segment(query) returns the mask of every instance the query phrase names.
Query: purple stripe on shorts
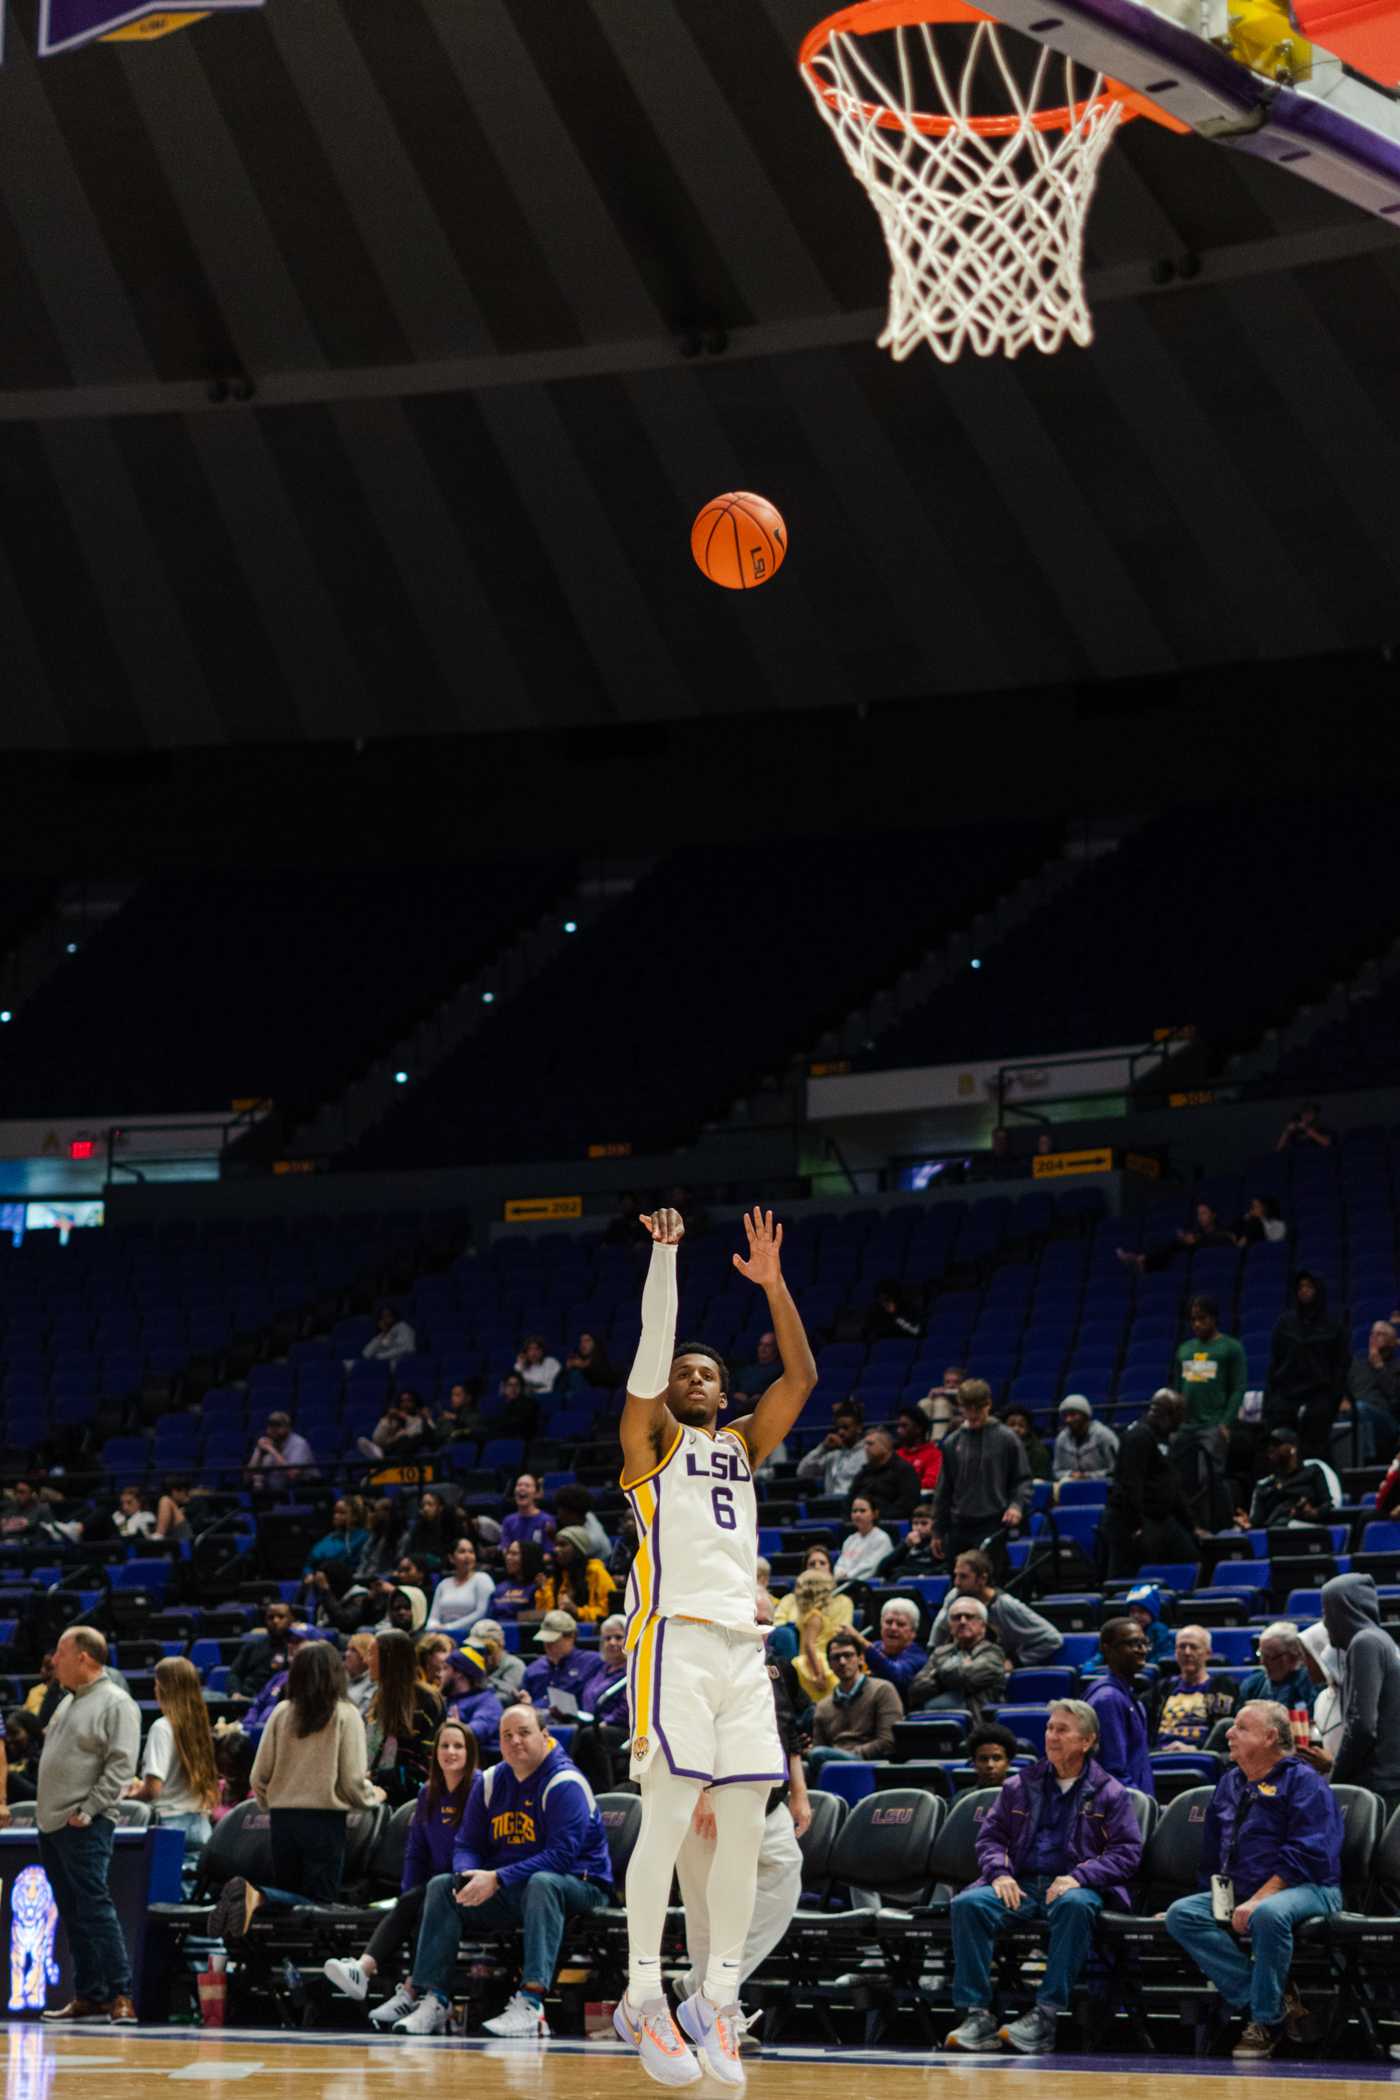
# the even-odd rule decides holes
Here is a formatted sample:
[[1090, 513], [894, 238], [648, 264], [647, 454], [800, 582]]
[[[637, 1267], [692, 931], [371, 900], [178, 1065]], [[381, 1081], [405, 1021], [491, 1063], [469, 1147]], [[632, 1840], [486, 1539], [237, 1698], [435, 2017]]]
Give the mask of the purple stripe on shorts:
[[668, 1622], [664, 1618], [659, 1621], [654, 1664], [653, 1709], [653, 1726], [673, 1776], [688, 1777], [707, 1785], [713, 1783], [711, 1774], [699, 1772], [678, 1765], [672, 1752], [661, 1721], [661, 1693], [664, 1640]]

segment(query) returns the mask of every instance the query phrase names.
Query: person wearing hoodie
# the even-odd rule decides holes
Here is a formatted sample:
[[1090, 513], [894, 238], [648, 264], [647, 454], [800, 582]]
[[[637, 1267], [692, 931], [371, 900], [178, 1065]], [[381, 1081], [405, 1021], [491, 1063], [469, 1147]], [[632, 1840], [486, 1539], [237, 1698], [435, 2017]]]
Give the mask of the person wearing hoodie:
[[481, 1650], [468, 1643], [449, 1653], [444, 1660], [442, 1691], [449, 1717], [460, 1722], [470, 1730], [485, 1754], [495, 1746], [505, 1703], [487, 1681], [487, 1658]]
[[1112, 1430], [1094, 1420], [1092, 1405], [1084, 1394], [1072, 1394], [1063, 1398], [1059, 1408], [1061, 1426], [1054, 1445], [1053, 1474], [1056, 1483], [1068, 1479], [1108, 1479], [1115, 1470], [1120, 1442]]
[[504, 2012], [483, 2025], [496, 2036], [529, 2038], [549, 2036], [542, 2001], [551, 1984], [568, 1917], [602, 1909], [612, 1898], [613, 1878], [605, 1828], [590, 1788], [530, 1705], [515, 1705], [506, 1710], [500, 1725], [501, 1762], [475, 1778], [453, 1852], [454, 1873], [438, 1875], [429, 1881], [412, 1972], [413, 2010], [395, 2024], [394, 2032], [419, 2035], [440, 2033], [448, 2024], [453, 1974], [463, 1933], [524, 1928], [521, 1984]]
[[1316, 1691], [1309, 1731], [1311, 1740], [1334, 1754], [1342, 1739], [1345, 1723], [1342, 1691], [1344, 1668], [1344, 1657], [1330, 1642], [1324, 1621], [1318, 1620], [1300, 1636], [1306, 1666]]
[[1343, 1732], [1334, 1755], [1322, 1747], [1302, 1749], [1297, 1753], [1334, 1783], [1362, 1786], [1382, 1798], [1388, 1814], [1400, 1804], [1400, 1651], [1382, 1625], [1375, 1579], [1368, 1574], [1344, 1574], [1331, 1579], [1322, 1590], [1322, 1614], [1329, 1642], [1343, 1657], [1342, 1688]]
[[1283, 1425], [1298, 1429], [1303, 1458], [1328, 1459], [1331, 1427], [1345, 1390], [1349, 1359], [1348, 1336], [1341, 1322], [1328, 1311], [1326, 1284], [1312, 1272], [1299, 1269], [1293, 1281], [1291, 1310], [1281, 1317], [1274, 1330], [1265, 1384], [1262, 1419], [1268, 1428]]
[[402, 1584], [389, 1591], [384, 1617], [369, 1628], [376, 1635], [393, 1629], [415, 1635], [424, 1629], [428, 1609], [426, 1596], [423, 1590], [413, 1584]]
[[[1090, 1951], [1094, 1920], [1103, 1907], [1131, 1910], [1130, 1885], [1142, 1859], [1143, 1839], [1127, 1790], [1097, 1761], [1098, 1723], [1094, 1710], [1082, 1701], [1052, 1701], [1045, 1731], [1046, 1757], [1008, 1777], [982, 1820], [975, 1842], [980, 1876], [953, 1900], [951, 1911], [954, 1954], [953, 2000], [963, 2017], [944, 2045], [954, 2050], [984, 2051], [1006, 2042], [1023, 2054], [1052, 2051], [1057, 2014], [1066, 2009]], [[992, 1957], [996, 1938], [1005, 1925], [1041, 1919], [1049, 1923], [1047, 1958], [1034, 2005], [1016, 2021], [999, 2028], [990, 2006]]]
[[565, 1608], [580, 1622], [599, 1622], [610, 1613], [615, 1586], [604, 1562], [593, 1553], [587, 1529], [580, 1524], [558, 1530], [554, 1544], [554, 1572], [544, 1577], [548, 1609]]
[[[1146, 1645], [1145, 1662], [1156, 1665], [1171, 1665], [1175, 1659], [1175, 1633], [1166, 1622], [1162, 1592], [1156, 1584], [1142, 1583], [1129, 1590], [1122, 1600], [1123, 1609], [1142, 1631]], [[1110, 1667], [1106, 1659], [1104, 1640], [1101, 1632], [1100, 1647], [1092, 1652], [1081, 1668], [1086, 1676]]]

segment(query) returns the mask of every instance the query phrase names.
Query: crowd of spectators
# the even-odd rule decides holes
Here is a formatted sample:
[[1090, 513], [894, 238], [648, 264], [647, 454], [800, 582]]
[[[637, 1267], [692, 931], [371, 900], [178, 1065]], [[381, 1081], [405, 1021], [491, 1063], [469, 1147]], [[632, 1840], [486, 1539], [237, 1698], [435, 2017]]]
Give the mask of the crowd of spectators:
[[[1192, 1296], [1172, 1378], [1133, 1421], [1106, 1421], [1098, 1393], [1065, 1393], [1043, 1438], [1028, 1407], [995, 1408], [992, 1387], [961, 1363], [886, 1425], [850, 1398], [781, 1479], [833, 1533], [779, 1577], [764, 1563], [757, 1600], [801, 1786], [839, 1765], [886, 1762], [911, 1716], [959, 1716], [959, 1750], [979, 1783], [1004, 1790], [977, 1841], [981, 1880], [953, 1902], [957, 2047], [1044, 2048], [1082, 1966], [1097, 1910], [1126, 1901], [1142, 1856], [1126, 1790], [1154, 1794], [1154, 1757], [1227, 1751], [1206, 1851], [1234, 1864], [1234, 1911], [1173, 1905], [1167, 1928], [1243, 2022], [1236, 2054], [1271, 2054], [1290, 2015], [1287, 1957], [1293, 1923], [1336, 1906], [1333, 1783], [1361, 1785], [1400, 1807], [1400, 1659], [1369, 1575], [1339, 1575], [1326, 1584], [1316, 1627], [1281, 1619], [1262, 1628], [1254, 1668], [1212, 1661], [1212, 1632], [1153, 1579], [1123, 1589], [1070, 1698], [1052, 1700], [1041, 1749], [996, 1718], [1014, 1673], [1057, 1667], [1065, 1635], [1014, 1575], [1009, 1544], [1025, 1539], [1033, 1507], [1053, 1522], [1086, 1483], [1103, 1489], [1102, 1516], [1087, 1556], [1098, 1585], [1156, 1564], [1196, 1564], [1208, 1539], [1325, 1525], [1339, 1505], [1338, 1456], [1388, 1459], [1400, 1438], [1400, 1365], [1393, 1322], [1378, 1318], [1355, 1353], [1317, 1275], [1298, 1270], [1254, 1392], [1244, 1350], [1207, 1294]], [[333, 1897], [340, 1881], [346, 1816], [357, 1806], [416, 1804], [403, 1898], [356, 1962], [331, 1966], [346, 1997], [366, 2000], [380, 1971], [395, 1987], [371, 2017], [429, 2034], [442, 2025], [464, 1910], [524, 1930], [522, 1983], [498, 2033], [538, 2033], [564, 1925], [606, 1889], [592, 1816], [572, 1811], [626, 1774], [626, 1666], [620, 1600], [636, 1539], [626, 1512], [572, 1480], [546, 1485], [527, 1465], [492, 1507], [444, 1486], [386, 1494], [373, 1475], [507, 1428], [530, 1442], [553, 1395], [609, 1393], [618, 1378], [599, 1336], [583, 1332], [569, 1349], [528, 1334], [487, 1397], [460, 1383], [439, 1403], [402, 1384], [358, 1449], [365, 1468], [323, 1515], [294, 1598], [272, 1598], [227, 1669], [232, 1722], [210, 1731], [194, 1664], [169, 1657], [155, 1674], [158, 1716], [123, 1790], [184, 1831], [191, 1862], [244, 1784], [273, 1815], [275, 1874], [265, 1896]], [[159, 1496], [133, 1484], [81, 1517], [45, 1486], [19, 1481], [0, 1505], [0, 1537], [179, 1543], [201, 1533], [200, 1483], [170, 1478]], [[496, 1810], [548, 1760], [574, 1775], [563, 1883], [499, 1854]], [[247, 1491], [266, 1512], [348, 1476], [275, 1409], [245, 1459]], [[1047, 1967], [1030, 2013], [989, 2030], [988, 1981], [996, 1932], [1014, 1913], [1048, 1922]], [[8, 1721], [10, 1799], [41, 1791], [44, 1730], [72, 1686], [53, 1676]], [[865, 1338], [898, 1341], [919, 1332], [920, 1315], [898, 1284], [878, 1285]], [[363, 1354], [393, 1370], [416, 1349], [413, 1327], [386, 1304]], [[772, 1334], [757, 1335], [733, 1385], [752, 1400], [780, 1370]], [[1278, 1204], [1261, 1196], [1219, 1244], [1278, 1238]], [[1184, 1243], [1209, 1247], [1223, 1228], [1204, 1205]], [[1241, 1866], [1238, 1828], [1246, 1803], [1261, 1844]], [[1377, 1513], [1400, 1503], [1400, 1455], [1381, 1486]], [[1288, 1144], [1328, 1143], [1316, 1120], [1298, 1118]], [[91, 1983], [113, 2005], [124, 1996], [116, 1968]], [[950, 1587], [935, 1609], [916, 1586], [946, 1574]], [[431, 1892], [455, 1873], [474, 1894]]]

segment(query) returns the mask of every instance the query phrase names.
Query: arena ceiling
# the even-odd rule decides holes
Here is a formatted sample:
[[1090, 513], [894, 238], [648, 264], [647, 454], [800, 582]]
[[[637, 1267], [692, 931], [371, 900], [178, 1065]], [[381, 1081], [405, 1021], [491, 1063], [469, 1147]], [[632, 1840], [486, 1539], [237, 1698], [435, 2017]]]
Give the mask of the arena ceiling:
[[[978, 693], [1388, 643], [1400, 585], [1400, 268], [1394, 231], [1279, 170], [1136, 123], [1111, 152], [1091, 222], [1095, 347], [945, 370], [922, 355], [896, 367], [874, 348], [885, 284], [879, 230], [796, 80], [792, 59], [810, 0], [273, 0], [148, 44], [96, 45], [37, 61], [32, 0], [11, 0], [0, 99], [0, 626], [6, 641], [0, 741], [10, 748], [168, 747], [449, 733]], [[775, 585], [738, 601], [701, 581], [688, 560], [687, 523], [705, 496], [733, 485], [765, 490], [788, 513], [793, 553]]]

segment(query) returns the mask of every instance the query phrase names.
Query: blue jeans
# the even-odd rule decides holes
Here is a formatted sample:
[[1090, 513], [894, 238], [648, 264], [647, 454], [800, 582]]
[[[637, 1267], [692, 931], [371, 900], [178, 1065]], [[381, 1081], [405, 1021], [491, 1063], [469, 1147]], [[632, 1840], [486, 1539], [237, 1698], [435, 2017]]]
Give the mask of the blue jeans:
[[825, 1764], [834, 1761], [859, 1761], [857, 1753], [840, 1746], [825, 1745], [812, 1748], [807, 1754], [808, 1769], [814, 1774], [819, 1773]]
[[207, 1815], [197, 1812], [180, 1812], [156, 1817], [157, 1827], [180, 1830], [184, 1837], [185, 1847], [182, 1868], [182, 1881], [185, 1897], [189, 1896], [196, 1877], [200, 1854], [212, 1835], [212, 1823]]
[[568, 1916], [592, 1914], [607, 1904], [610, 1891], [576, 1876], [540, 1871], [503, 1888], [482, 1904], [468, 1909], [455, 1901], [456, 1877], [452, 1874], [436, 1876], [428, 1883], [411, 1980], [419, 1993], [432, 1993], [445, 2003], [450, 2002], [450, 1980], [463, 1935], [523, 1927], [524, 1941], [522, 1988], [542, 1996], [552, 1981]]
[[1045, 2009], [1061, 2011], [1069, 2008], [1072, 1991], [1089, 1951], [1094, 1921], [1104, 1904], [1099, 1894], [1082, 1888], [1067, 1890], [1048, 1907], [1044, 1897], [1051, 1878], [1033, 1875], [1020, 1880], [1024, 1898], [1018, 1910], [1008, 1909], [990, 1885], [977, 1884], [953, 1898], [951, 1913], [954, 1959], [953, 1999], [958, 2008], [989, 2008], [992, 1958], [996, 1938], [1004, 1927], [1040, 1920], [1049, 1921], [1048, 1964], [1035, 2002]]
[[96, 1817], [86, 1829], [64, 1826], [52, 1833], [39, 1832], [40, 1857], [66, 1930], [72, 1957], [75, 1996], [104, 2005], [119, 1995], [130, 1996], [132, 1984], [131, 1965], [120, 1922], [107, 1885], [116, 1826], [108, 1817]]
[[1291, 1967], [1294, 1925], [1314, 1916], [1333, 1914], [1342, 1908], [1339, 1888], [1305, 1884], [1288, 1888], [1265, 1899], [1253, 1914], [1249, 1934], [1243, 1938], [1213, 1918], [1211, 1894], [1202, 1893], [1176, 1900], [1166, 1912], [1165, 1929], [1213, 1984], [1232, 2013], [1248, 2009], [1251, 2018], [1263, 2026], [1276, 2026], [1283, 2018], [1283, 1995]]

